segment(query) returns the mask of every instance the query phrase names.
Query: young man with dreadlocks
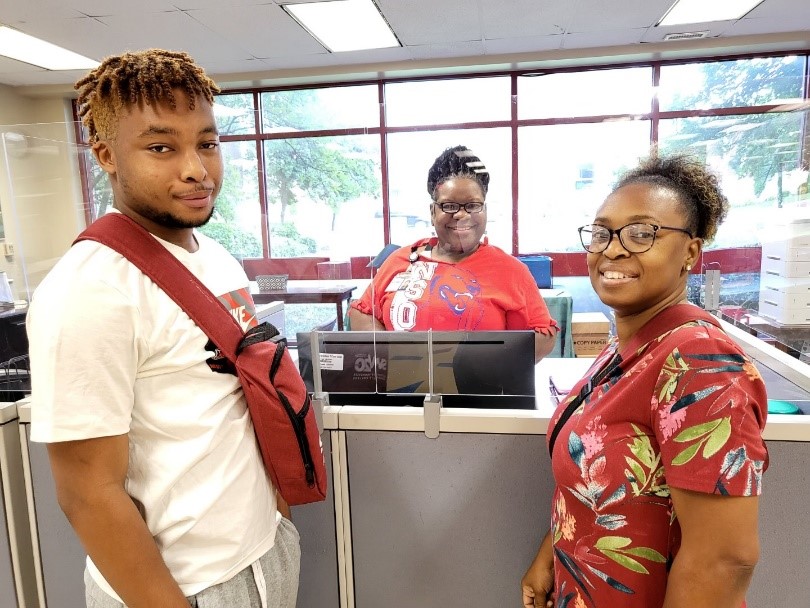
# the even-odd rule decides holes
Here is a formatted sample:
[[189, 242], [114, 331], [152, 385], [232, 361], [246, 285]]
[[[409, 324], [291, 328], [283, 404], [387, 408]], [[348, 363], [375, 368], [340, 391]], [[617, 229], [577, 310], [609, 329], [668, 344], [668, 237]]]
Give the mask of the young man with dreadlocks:
[[[85, 581], [88, 608], [263, 607], [293, 608], [296, 602], [300, 552], [296, 529], [279, 511], [275, 492], [263, 468], [238, 378], [212, 369], [216, 350], [205, 335], [163, 291], [122, 256], [97, 242], [81, 241], [70, 249], [36, 290], [28, 317], [32, 377], [32, 440], [47, 443], [59, 502], [88, 553]], [[77, 83], [79, 111], [88, 129], [95, 159], [110, 178], [117, 210], [147, 229], [229, 307], [245, 328], [257, 324], [247, 278], [239, 264], [218, 244], [193, 230], [209, 221], [224, 173], [213, 109], [213, 96], [219, 89], [185, 53], [151, 50], [111, 57]]]

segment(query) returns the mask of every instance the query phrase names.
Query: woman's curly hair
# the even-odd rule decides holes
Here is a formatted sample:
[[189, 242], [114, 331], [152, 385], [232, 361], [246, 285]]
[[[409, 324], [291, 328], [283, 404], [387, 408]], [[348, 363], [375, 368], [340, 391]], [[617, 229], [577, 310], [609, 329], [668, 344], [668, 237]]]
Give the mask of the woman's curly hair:
[[490, 176], [483, 162], [466, 146], [461, 145], [448, 148], [436, 159], [429, 170], [427, 180], [427, 190], [433, 201], [437, 198], [436, 190], [441, 184], [451, 179], [462, 177], [475, 180], [481, 187], [485, 196], [487, 194]]
[[646, 159], [642, 160], [639, 166], [624, 174], [614, 188], [614, 192], [624, 186], [637, 183], [647, 183], [666, 187], [677, 193], [687, 214], [687, 224], [694, 235], [710, 242], [716, 234], [718, 228], [728, 213], [729, 203], [721, 191], [717, 176], [708, 170], [705, 164], [696, 158], [685, 155], [661, 156], [654, 152]]
[[78, 90], [78, 114], [88, 129], [90, 143], [95, 143], [101, 138], [113, 138], [116, 134], [117, 121], [122, 111], [141, 102], [148, 105], [166, 102], [173, 109], [177, 107], [174, 89], [182, 89], [189, 98], [189, 109], [194, 109], [197, 97], [201, 96], [211, 103], [219, 88], [192, 59], [187, 53], [157, 49], [126, 53], [106, 58], [99, 66], [77, 82], [74, 87]]

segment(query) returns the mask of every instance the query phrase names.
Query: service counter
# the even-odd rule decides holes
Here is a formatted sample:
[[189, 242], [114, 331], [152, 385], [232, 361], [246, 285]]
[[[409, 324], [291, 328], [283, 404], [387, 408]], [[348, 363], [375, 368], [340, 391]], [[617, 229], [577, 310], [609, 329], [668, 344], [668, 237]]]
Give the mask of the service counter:
[[[520, 578], [533, 557], [549, 523], [553, 484], [544, 436], [554, 407], [547, 387], [549, 374], [579, 375], [589, 361], [574, 359], [546, 359], [536, 366], [537, 406], [534, 410], [443, 408], [426, 425], [425, 410], [416, 407], [326, 406], [321, 416], [322, 439], [331, 486], [326, 501], [293, 508], [293, 517], [301, 535], [302, 561], [298, 607], [327, 606], [345, 608], [442, 608], [460, 606], [495, 608], [520, 605]], [[762, 553], [748, 597], [748, 608], [809, 605], [810, 531], [804, 512], [810, 502], [807, 464], [810, 460], [810, 415], [784, 416], [771, 415], [764, 434], [770, 451], [770, 469], [765, 473], [761, 510]], [[57, 506], [44, 446], [27, 443], [29, 414], [25, 404], [20, 405], [19, 435], [24, 467], [36, 561], [37, 605], [70, 608], [80, 605], [84, 554]], [[801, 402], [810, 388], [806, 364], [776, 357], [756, 346], [746, 349], [757, 361], [772, 394]], [[0, 554], [0, 581], [7, 569]]]
[[[536, 366], [537, 409], [527, 410], [444, 408], [439, 411], [437, 423], [428, 420], [422, 407], [326, 406], [324, 424], [331, 438], [338, 563], [338, 605], [345, 608], [407, 607], [434, 608], [450, 606], [500, 607], [519, 604], [520, 578], [531, 561], [549, 524], [553, 484], [544, 436], [554, 408], [547, 386], [549, 374], [579, 373], [589, 362], [575, 359], [547, 359]], [[810, 595], [810, 554], [810, 531], [804, 512], [810, 500], [807, 465], [810, 460], [810, 415], [770, 415], [765, 432], [771, 459], [761, 500], [761, 557], [748, 596], [748, 607], [805, 606]], [[810, 376], [799, 362], [773, 360], [770, 353], [746, 348], [756, 361], [775, 397], [809, 402]], [[304, 514], [309, 507], [297, 507], [294, 514]], [[302, 576], [302, 589], [311, 583]], [[329, 535], [326, 527], [317, 534]]]

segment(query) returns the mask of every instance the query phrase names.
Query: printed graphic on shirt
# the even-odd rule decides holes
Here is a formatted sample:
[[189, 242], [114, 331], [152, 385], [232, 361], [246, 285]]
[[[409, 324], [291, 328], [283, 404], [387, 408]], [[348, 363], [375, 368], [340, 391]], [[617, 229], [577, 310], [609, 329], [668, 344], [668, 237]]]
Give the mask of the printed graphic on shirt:
[[[218, 297], [220, 301], [231, 313], [244, 332], [258, 325], [256, 317], [255, 306], [248, 288], [244, 288], [236, 291], [224, 294]], [[233, 366], [210, 339], [204, 348], [214, 354], [207, 361], [208, 365], [214, 372], [236, 374]]]
[[245, 288], [219, 296], [218, 298], [231, 313], [238, 322], [244, 331], [256, 326], [258, 323], [256, 318], [255, 305], [253, 301], [248, 288]]
[[475, 299], [480, 295], [482, 290], [481, 286], [473, 274], [467, 270], [453, 266], [447, 272], [435, 277], [431, 284], [431, 297], [439, 298], [458, 319], [457, 330], [476, 330], [483, 315], [484, 310], [479, 300]]
[[416, 329], [420, 306], [426, 315], [439, 315], [443, 320], [442, 325], [450, 329], [446, 320], [456, 318], [455, 329], [462, 330], [476, 330], [483, 316], [485, 310], [478, 299], [482, 292], [482, 288], [473, 274], [467, 270], [456, 266], [444, 265], [429, 261], [417, 261], [411, 265], [410, 277], [397, 291], [393, 299], [390, 311], [392, 327], [396, 330], [410, 331]]
[[438, 266], [437, 262], [416, 261], [412, 266], [409, 280], [398, 289], [393, 299], [390, 311], [392, 325], [394, 330], [400, 330], [409, 331], [415, 329], [417, 318], [417, 306], [416, 302], [422, 298]]

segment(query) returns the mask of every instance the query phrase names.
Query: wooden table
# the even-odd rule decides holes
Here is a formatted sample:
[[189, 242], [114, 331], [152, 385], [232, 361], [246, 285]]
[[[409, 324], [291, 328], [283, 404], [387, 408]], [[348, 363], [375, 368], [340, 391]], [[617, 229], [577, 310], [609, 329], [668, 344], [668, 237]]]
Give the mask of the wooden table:
[[348, 302], [357, 286], [357, 281], [350, 282], [338, 280], [297, 280], [288, 282], [285, 290], [259, 291], [256, 282], [251, 281], [251, 294], [256, 305], [280, 300], [288, 304], [335, 303], [337, 316], [337, 329], [340, 331], [344, 330], [344, 322], [343, 301]]

